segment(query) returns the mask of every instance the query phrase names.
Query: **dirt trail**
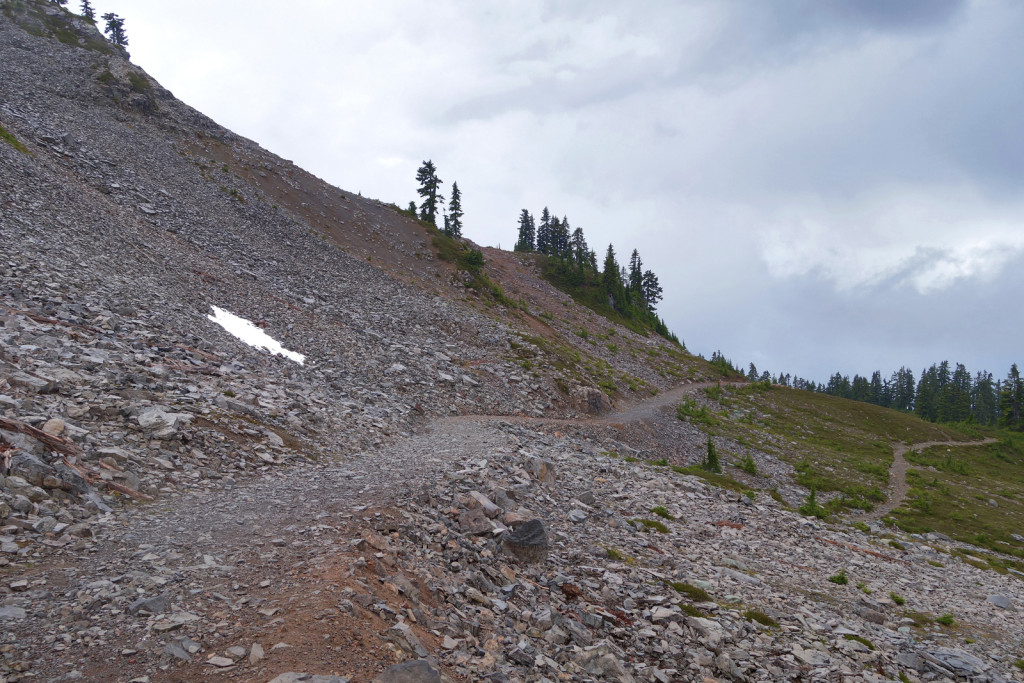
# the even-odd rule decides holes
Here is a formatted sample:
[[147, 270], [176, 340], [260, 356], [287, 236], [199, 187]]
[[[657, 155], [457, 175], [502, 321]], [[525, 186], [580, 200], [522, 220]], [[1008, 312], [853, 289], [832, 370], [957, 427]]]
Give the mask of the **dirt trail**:
[[922, 442], [909, 445], [901, 443], [893, 445], [894, 460], [889, 471], [890, 480], [886, 502], [880, 505], [871, 512], [856, 516], [855, 519], [862, 521], [876, 521], [884, 517], [903, 503], [908, 491], [906, 476], [909, 464], [904, 457], [904, 453], [922, 450], [934, 446], [977, 446], [995, 443], [997, 439], [990, 438], [982, 440], [968, 442], [946, 441], [936, 441]]

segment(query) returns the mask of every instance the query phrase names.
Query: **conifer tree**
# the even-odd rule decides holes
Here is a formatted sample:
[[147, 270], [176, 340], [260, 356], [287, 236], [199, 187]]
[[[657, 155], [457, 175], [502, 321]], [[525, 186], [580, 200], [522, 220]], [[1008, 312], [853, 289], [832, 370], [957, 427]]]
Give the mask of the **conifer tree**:
[[721, 473], [721, 468], [714, 443], [709, 435], [707, 441], [705, 458], [701, 465], [704, 470], [714, 473]]
[[436, 227], [436, 216], [439, 203], [445, 199], [440, 193], [440, 187], [444, 182], [437, 177], [436, 168], [431, 160], [425, 160], [417, 172], [416, 180], [421, 184], [417, 192], [423, 199], [420, 209], [420, 218]]
[[547, 206], [542, 211], [540, 223], [537, 227], [536, 238], [536, 250], [541, 253], [546, 254], [551, 254], [551, 215]]
[[535, 223], [533, 217], [525, 207], [521, 212], [519, 220], [519, 226], [518, 239], [514, 248], [515, 251], [524, 252], [531, 252], [535, 250]]
[[1006, 379], [1002, 384], [1000, 395], [1000, 408], [1001, 412], [1000, 425], [1010, 429], [1024, 430], [1024, 384], [1016, 363], [1013, 363]]
[[407, 208], [407, 212], [411, 214], [414, 218], [417, 217], [418, 212], [417, 207], [415, 201], [410, 201], [410, 202]]
[[609, 304], [614, 307], [620, 305], [621, 293], [623, 289], [620, 272], [620, 268], [616, 260], [613, 245], [609, 244], [605, 257], [601, 283], [603, 292], [610, 298]]
[[572, 257], [581, 270], [585, 267], [589, 266], [589, 257], [590, 251], [584, 236], [583, 229], [578, 227], [572, 232], [571, 247]]
[[445, 224], [446, 226], [445, 233], [449, 236], [457, 239], [461, 237], [462, 233], [462, 221], [463, 211], [461, 205], [461, 193], [458, 187], [457, 182], [453, 181], [451, 195]]
[[985, 371], [980, 371], [976, 373], [972, 389], [972, 412], [975, 422], [985, 425], [994, 425], [998, 419], [997, 406], [997, 396], [992, 373]]
[[95, 22], [95, 12], [89, 0], [82, 0], [81, 5], [81, 16], [82, 16], [90, 21]]
[[128, 45], [128, 41], [124, 29], [124, 19], [113, 13], [105, 13], [102, 17], [106, 23], [105, 26], [105, 31], [111, 43], [120, 47], [124, 47]]
[[663, 298], [663, 290], [656, 275], [650, 269], [643, 273], [641, 288], [644, 301], [648, 310], [653, 312], [658, 304]]
[[638, 250], [634, 249], [631, 255], [629, 264], [628, 285], [629, 290], [637, 295], [642, 297], [643, 291], [643, 265]]

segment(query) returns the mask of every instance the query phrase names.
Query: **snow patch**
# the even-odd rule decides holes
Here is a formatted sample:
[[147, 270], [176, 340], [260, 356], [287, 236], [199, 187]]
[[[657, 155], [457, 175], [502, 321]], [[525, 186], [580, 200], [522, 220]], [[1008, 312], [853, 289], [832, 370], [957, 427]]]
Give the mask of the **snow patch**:
[[275, 355], [281, 355], [301, 365], [305, 364], [305, 355], [285, 349], [281, 344], [251, 322], [216, 306], [211, 306], [214, 315], [208, 315], [207, 319], [218, 324], [231, 334], [249, 345], [259, 349], [264, 349]]

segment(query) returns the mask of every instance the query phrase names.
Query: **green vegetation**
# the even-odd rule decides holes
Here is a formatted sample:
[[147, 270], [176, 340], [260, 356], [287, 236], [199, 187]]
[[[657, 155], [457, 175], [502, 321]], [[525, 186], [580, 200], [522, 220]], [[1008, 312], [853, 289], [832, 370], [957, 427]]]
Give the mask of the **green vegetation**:
[[904, 612], [904, 616], [911, 619], [918, 628], [922, 628], [931, 625], [934, 620], [931, 614], [923, 612], [908, 611]]
[[864, 593], [869, 595], [874, 592], [869, 588], [865, 582], [858, 582], [856, 587]]
[[678, 606], [684, 614], [694, 617], [703, 618], [707, 617], [707, 614], [703, 612], [691, 604], [687, 603], [678, 603]]
[[668, 527], [663, 523], [659, 521], [642, 518], [636, 518], [629, 520], [632, 523], [638, 524], [643, 527], [642, 531], [649, 532], [653, 530], [663, 534], [668, 533], [669, 531]]
[[722, 472], [717, 454], [715, 445], [711, 437], [708, 435], [706, 446], [706, 454], [704, 459], [701, 464], [702, 469], [709, 473], [718, 474]]
[[837, 574], [829, 577], [828, 580], [833, 583], [839, 585], [847, 585], [849, 581], [844, 568]]
[[815, 517], [822, 519], [828, 516], [827, 511], [818, 504], [817, 499], [816, 489], [812, 486], [804, 503], [798, 507], [798, 512], [804, 516]]
[[27, 154], [31, 154], [29, 150], [7, 130], [2, 126], [0, 126], [0, 138], [17, 150]]
[[946, 613], [936, 618], [935, 617], [935, 622], [945, 626], [950, 626], [954, 625], [955, 621], [954, 615], [951, 613]]
[[905, 605], [906, 599], [899, 595], [894, 592], [890, 592], [889, 595], [890, 598], [896, 605], [901, 606]]
[[668, 511], [664, 506], [657, 506], [652, 508], [651, 512], [663, 518], [671, 521], [675, 519]]
[[508, 298], [500, 286], [495, 283], [488, 277], [483, 268], [485, 261], [483, 255], [479, 250], [469, 248], [462, 240], [446, 235], [442, 232], [432, 228], [427, 229], [432, 233], [431, 240], [438, 256], [441, 260], [453, 263], [458, 271], [466, 273], [465, 285], [485, 298], [510, 308], [521, 308], [520, 304]]
[[669, 586], [679, 593], [686, 596], [694, 602], [711, 602], [712, 598], [704, 589], [684, 582], [667, 582]]
[[[958, 540], [1024, 559], [1024, 544], [1012, 536], [1019, 531], [1019, 521], [1024, 515], [1024, 434], [1006, 430], [988, 429], [980, 434], [998, 439], [995, 443], [978, 446], [937, 446], [918, 452], [909, 452], [904, 456], [915, 468], [907, 472], [909, 491], [905, 503], [891, 513], [899, 527], [909, 532], [922, 533], [930, 531], [940, 532]], [[1024, 568], [1017, 563], [1011, 565], [1018, 569]]]
[[853, 641], [858, 642], [866, 646], [871, 650], [874, 651], [875, 647], [871, 641], [863, 637], [853, 634], [844, 634], [844, 638], [849, 641]]
[[901, 551], [906, 551], [906, 546], [898, 541], [893, 539], [888, 540], [888, 545], [894, 549]]
[[747, 619], [771, 628], [779, 628], [779, 623], [768, 615], [759, 610], [750, 609], [743, 612], [743, 616]]
[[148, 93], [152, 88], [151, 84], [147, 78], [142, 74], [132, 70], [128, 75], [130, 85], [133, 91], [141, 93]]
[[687, 396], [677, 407], [676, 415], [679, 419], [684, 421], [688, 419], [691, 421], [706, 425], [711, 427], [716, 422], [711, 416], [706, 407], [700, 406], [691, 398]]
[[3, 4], [3, 13], [25, 32], [38, 37], [52, 37], [65, 44], [80, 48], [105, 54], [114, 53], [111, 44], [98, 35], [90, 32], [81, 32], [73, 25], [73, 15], [66, 10], [52, 13], [46, 13], [38, 3], [16, 2]]
[[614, 547], [605, 547], [609, 559], [622, 562], [631, 565], [635, 565], [636, 561], [635, 559], [622, 553]]
[[748, 452], [739, 460], [738, 468], [750, 475], [756, 476], [758, 472], [756, 464], [752, 456]]
[[853, 523], [853, 527], [865, 533], [870, 533], [870, 529], [867, 524], [863, 522], [858, 521]]

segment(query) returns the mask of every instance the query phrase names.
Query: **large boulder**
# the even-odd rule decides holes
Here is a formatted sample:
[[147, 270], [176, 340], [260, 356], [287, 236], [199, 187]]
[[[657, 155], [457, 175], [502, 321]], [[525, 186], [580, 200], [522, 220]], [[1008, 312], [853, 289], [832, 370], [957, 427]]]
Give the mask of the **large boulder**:
[[583, 386], [574, 387], [570, 392], [570, 403], [575, 410], [592, 415], [599, 415], [610, 411], [612, 407], [609, 397], [601, 390], [593, 387]]

